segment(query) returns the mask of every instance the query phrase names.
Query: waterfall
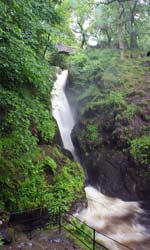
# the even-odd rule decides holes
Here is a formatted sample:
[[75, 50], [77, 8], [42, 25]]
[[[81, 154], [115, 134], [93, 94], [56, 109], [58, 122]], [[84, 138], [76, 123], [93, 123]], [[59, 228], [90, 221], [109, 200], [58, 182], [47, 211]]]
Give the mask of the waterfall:
[[[75, 214], [79, 219], [85, 222], [92, 227], [97, 231], [96, 235], [96, 239], [110, 250], [126, 250], [130, 249], [137, 250], [150, 250], [150, 236], [149, 232], [150, 224], [149, 212], [145, 212], [140, 206], [140, 202], [126, 202], [116, 198], [112, 198], [102, 194], [102, 193], [91, 186], [86, 186], [85, 191], [88, 203], [88, 207], [80, 212]], [[64, 147], [70, 151], [76, 160], [75, 149], [72, 142], [70, 137], [72, 129], [75, 124], [75, 121], [69, 104], [65, 92], [65, 88], [67, 80], [68, 75], [68, 71], [64, 70], [59, 74], [57, 75], [57, 79], [54, 84], [52, 92], [52, 111], [53, 115], [57, 122], [60, 132]], [[115, 240], [121, 243], [121, 244], [114, 241]]]
[[51, 99], [52, 105], [52, 113], [54, 118], [56, 119], [60, 132], [64, 148], [70, 151], [75, 159], [77, 159], [77, 157], [75, 153], [75, 149], [72, 142], [71, 137], [71, 132], [75, 124], [75, 121], [69, 104], [68, 100], [66, 96], [65, 89], [68, 76], [68, 72], [67, 70], [63, 70], [60, 74], [57, 74], [57, 80], [55, 81], [53, 89], [51, 95], [52, 93], [52, 101]]

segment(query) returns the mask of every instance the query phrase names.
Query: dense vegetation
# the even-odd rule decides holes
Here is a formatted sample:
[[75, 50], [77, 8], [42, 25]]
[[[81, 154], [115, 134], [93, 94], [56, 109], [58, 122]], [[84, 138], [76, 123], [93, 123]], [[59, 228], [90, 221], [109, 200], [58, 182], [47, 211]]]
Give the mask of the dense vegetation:
[[[129, 57], [128, 51], [126, 51], [124, 60], [121, 59], [118, 50], [100, 49], [95, 48], [84, 51], [80, 51], [73, 56], [68, 66], [70, 71], [70, 83], [69, 90], [72, 94], [73, 102], [77, 104], [79, 121], [72, 135], [76, 145], [79, 149], [79, 154], [81, 155], [83, 163], [89, 170], [89, 174], [96, 176], [99, 171], [104, 171], [103, 176], [111, 175], [111, 167], [107, 168], [107, 154], [112, 165], [119, 169], [124, 164], [118, 163], [123, 161], [127, 168], [133, 168], [134, 178], [138, 176], [143, 176], [143, 181], [146, 185], [145, 190], [147, 190], [150, 176], [149, 177], [150, 155], [149, 151], [150, 145], [150, 124], [149, 109], [150, 105], [149, 100], [149, 76], [148, 72], [150, 60], [142, 53], [136, 52], [132, 58]], [[102, 177], [98, 180], [101, 184]]]
[[[66, 207], [79, 195], [83, 182], [83, 175], [79, 165], [68, 159], [61, 153], [59, 147], [55, 145], [54, 138], [58, 130], [50, 110], [50, 94], [55, 78], [55, 69], [52, 65], [54, 52], [58, 54], [53, 45], [54, 41], [50, 37], [55, 35], [55, 27], [62, 22], [61, 17], [57, 10], [56, 5], [59, 7], [59, 1], [40, 1], [9, 0], [0, 2], [0, 30], [1, 34], [0, 43], [0, 116], [1, 123], [0, 132], [0, 206], [12, 210], [43, 206], [54, 207], [62, 204], [62, 200]], [[47, 155], [42, 145], [49, 147], [49, 152]], [[49, 167], [48, 175], [44, 168]], [[48, 177], [50, 174], [52, 177], [50, 183]]]
[[[131, 151], [131, 154], [135, 160], [140, 164], [144, 164], [149, 166], [150, 162], [149, 150], [150, 144], [149, 127], [150, 119], [148, 111], [149, 111], [149, 94], [148, 96], [149, 87], [145, 79], [147, 71], [146, 62], [150, 61], [146, 56], [140, 55], [133, 58], [128, 58], [121, 60], [117, 51], [96, 49], [94, 50], [90, 49], [85, 52], [80, 52], [73, 56], [69, 66], [70, 70], [70, 78], [72, 85], [71, 87], [78, 102], [80, 107], [79, 112], [82, 114], [89, 110], [93, 110], [94, 115], [94, 110], [98, 109], [109, 113], [110, 112], [115, 111], [114, 115], [115, 122], [119, 130], [122, 126], [122, 131], [120, 131], [120, 139], [125, 140]], [[94, 119], [96, 117], [93, 115], [93, 120], [89, 117], [89, 123], [85, 126], [84, 135], [95, 142], [98, 137], [98, 125]], [[137, 124], [136, 123], [136, 128], [131, 128], [131, 124], [137, 117], [141, 118], [143, 122], [142, 126]], [[109, 127], [111, 122], [112, 121], [106, 121], [109, 123], [104, 125]], [[114, 129], [113, 136], [115, 137], [117, 133]], [[81, 136], [81, 140], [84, 140], [82, 133]]]

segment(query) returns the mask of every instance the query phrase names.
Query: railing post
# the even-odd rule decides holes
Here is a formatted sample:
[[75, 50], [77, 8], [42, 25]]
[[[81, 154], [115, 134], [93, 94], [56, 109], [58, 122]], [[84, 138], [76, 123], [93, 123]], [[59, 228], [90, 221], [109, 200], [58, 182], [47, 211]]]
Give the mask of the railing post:
[[95, 242], [96, 244], [95, 239], [95, 229], [93, 229], [93, 250], [95, 250]]
[[61, 219], [62, 221], [61, 214], [61, 208], [59, 206], [59, 233], [61, 233]]

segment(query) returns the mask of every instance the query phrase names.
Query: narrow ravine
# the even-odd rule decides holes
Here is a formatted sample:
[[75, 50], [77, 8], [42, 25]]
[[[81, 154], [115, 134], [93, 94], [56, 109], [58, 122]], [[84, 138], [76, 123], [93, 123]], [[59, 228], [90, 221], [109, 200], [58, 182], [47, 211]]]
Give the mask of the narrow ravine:
[[[100, 233], [96, 235], [97, 240], [111, 250], [125, 250], [129, 249], [138, 250], [150, 250], [149, 224], [150, 226], [149, 215], [141, 208], [141, 204], [138, 202], [127, 202], [120, 199], [114, 198], [109, 197], [103, 194], [91, 186], [87, 186], [85, 190], [88, 203], [88, 207], [82, 210], [79, 214], [77, 213], [75, 215], [85, 222], [90, 226], [96, 229], [96, 231]], [[74, 146], [71, 139], [71, 132], [75, 124], [75, 121], [68, 101], [65, 92], [65, 88], [67, 80], [68, 75], [68, 71], [64, 70], [58, 75], [53, 88], [52, 93], [52, 105], [53, 115], [57, 122], [59, 128], [63, 143], [65, 149], [69, 150], [72, 154], [75, 160], [77, 159]], [[148, 225], [144, 225], [146, 221]]]

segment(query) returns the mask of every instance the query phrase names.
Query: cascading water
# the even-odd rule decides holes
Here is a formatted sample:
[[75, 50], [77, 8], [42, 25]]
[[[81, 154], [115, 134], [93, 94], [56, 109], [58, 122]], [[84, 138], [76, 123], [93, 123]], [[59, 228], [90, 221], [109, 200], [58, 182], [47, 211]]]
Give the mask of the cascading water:
[[75, 121], [67, 98], [65, 92], [65, 88], [67, 80], [68, 75], [68, 71], [66, 69], [59, 74], [57, 75], [57, 79], [54, 84], [54, 86], [52, 92], [52, 101], [51, 99], [52, 105], [52, 113], [54, 118], [56, 119], [60, 132], [64, 148], [70, 151], [75, 159], [77, 159], [77, 157], [75, 153], [75, 149], [72, 142], [71, 137], [71, 131], [75, 124]]
[[[85, 188], [86, 195], [88, 202], [88, 207], [75, 215], [85, 222], [90, 226], [95, 228], [98, 233], [96, 235], [97, 241], [99, 241], [104, 245], [111, 250], [125, 250], [129, 249], [138, 250], [150, 250], [150, 241], [148, 225], [150, 224], [149, 214], [144, 212], [140, 207], [140, 203], [136, 202], [126, 202], [116, 198], [111, 198], [104, 195], [101, 192], [90, 186]], [[64, 147], [70, 151], [74, 157], [74, 159], [77, 159], [74, 147], [71, 140], [71, 132], [73, 127], [75, 123], [71, 109], [65, 93], [65, 88], [67, 80], [68, 75], [68, 71], [64, 70], [58, 75], [53, 88], [52, 93], [52, 109], [53, 115], [57, 122], [59, 127]], [[115, 240], [121, 243], [121, 245], [114, 241]], [[146, 226], [142, 224], [148, 224]]]

